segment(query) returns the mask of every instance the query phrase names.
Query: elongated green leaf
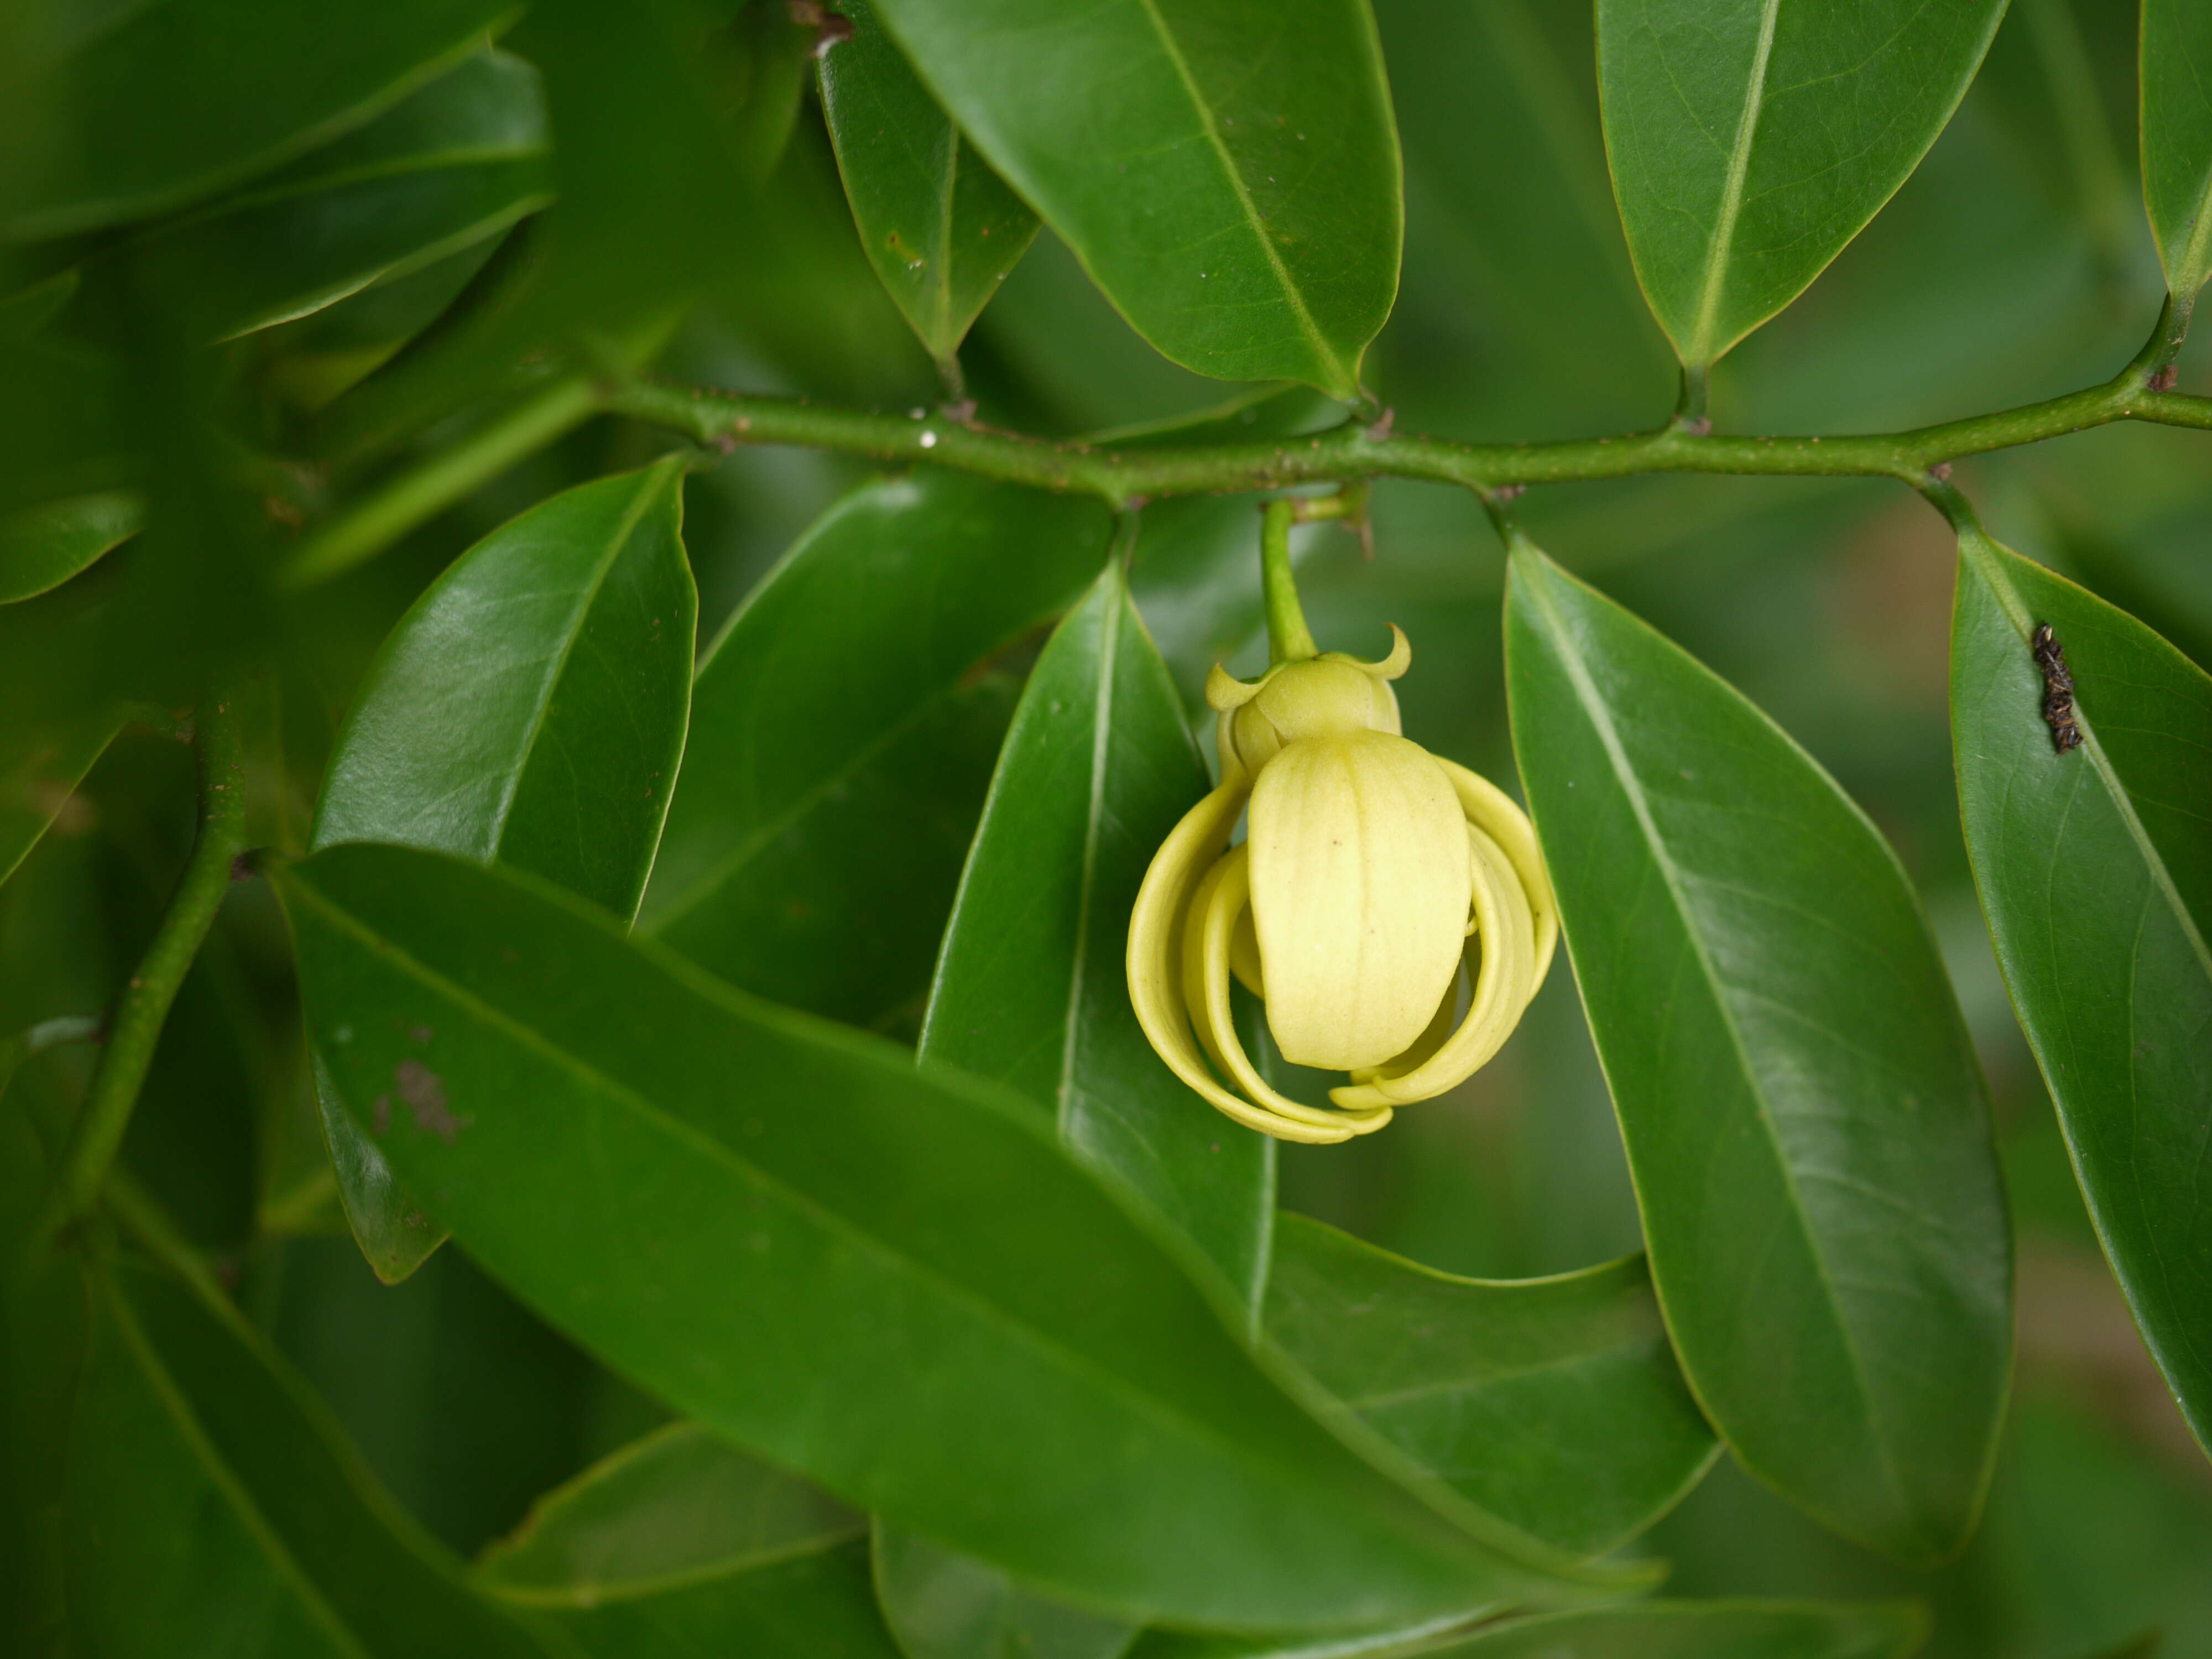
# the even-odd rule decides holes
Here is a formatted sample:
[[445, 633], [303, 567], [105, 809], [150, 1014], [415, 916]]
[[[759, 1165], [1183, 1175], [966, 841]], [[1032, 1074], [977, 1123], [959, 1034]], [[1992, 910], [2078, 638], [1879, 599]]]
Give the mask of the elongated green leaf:
[[211, 340], [241, 334], [309, 313], [387, 277], [405, 275], [495, 234], [550, 200], [544, 93], [535, 70], [517, 57], [480, 51], [370, 124], [192, 216], [150, 232], [126, 249], [137, 281], [168, 298], [190, 337]]
[[1890, 198], [1942, 131], [1973, 77], [2005, 9], [2005, 0], [1741, 0], [1717, 8], [1708, 0], [1599, 0], [1599, 66], [1605, 130], [1616, 191], [1636, 270], [1655, 313], [1686, 364], [1706, 366], [1796, 297]]
[[879, 1606], [905, 1659], [1118, 1659], [1139, 1636], [1138, 1626], [1073, 1608], [1029, 1593], [999, 1570], [878, 1522], [872, 1542], [872, 1570]]
[[1248, 1354], [1167, 1249], [1055, 1147], [1025, 1106], [860, 1033], [755, 1001], [536, 879], [404, 848], [335, 847], [279, 875], [298, 948], [309, 1024], [351, 1112], [476, 1257], [555, 1323], [711, 1429], [876, 1512], [1097, 1607], [1213, 1624], [1373, 1621], [1563, 1589], [1541, 1548], [1462, 1509], [1441, 1488], [1414, 1497], [1349, 1449], [1391, 1462], [1348, 1419], [1322, 1427]]
[[269, 167], [364, 122], [466, 54], [491, 27], [517, 9], [507, 0], [348, 0], [305, 8], [278, 0], [167, 0], [167, 3], [69, 13], [44, 42], [53, 58], [45, 71], [69, 131], [40, 154], [44, 166], [11, 201], [6, 234], [21, 240], [74, 234], [176, 208]]
[[1266, 1320], [1268, 1336], [1389, 1439], [1485, 1509], [1568, 1552], [1595, 1556], [1639, 1534], [1680, 1499], [1711, 1465], [1717, 1443], [1680, 1378], [1644, 1263], [1636, 1258], [1574, 1273], [1526, 1282], [1484, 1282], [1435, 1273], [1299, 1215], [1279, 1219]]
[[2212, 12], [2193, 0], [2143, 0], [2141, 27], [2141, 156], [2146, 204], [2171, 292], [2179, 299], [2192, 299], [2212, 271]]
[[[2212, 1069], [2206, 1062], [2212, 1024], [2212, 678], [2135, 618], [1978, 534], [1962, 535], [1953, 645], [1951, 708], [1966, 842], [2001, 969], [2055, 1103], [2091, 1216], [2144, 1338], [2201, 1443], [2212, 1447]], [[2043, 624], [2051, 627], [2074, 683], [2079, 747], [2060, 754], [2041, 712], [2045, 687], [2028, 641]]]
[[1079, 596], [1104, 557], [1109, 519], [1098, 505], [946, 475], [927, 475], [863, 486], [817, 523], [740, 608], [700, 665], [686, 769], [639, 924], [722, 977], [785, 1003], [866, 1024], [920, 1006], [1010, 706], [1002, 684], [975, 682], [978, 665]]
[[696, 599], [681, 540], [682, 459], [573, 488], [521, 515], [476, 545], [427, 592], [387, 639], [342, 730], [319, 805], [311, 844], [374, 841], [428, 848], [532, 871], [627, 918], [635, 910], [668, 806], [687, 726]]
[[139, 497], [129, 491], [106, 491], [65, 498], [0, 519], [0, 603], [14, 602], [47, 592], [84, 569], [143, 527], [143, 508]]
[[1395, 294], [1403, 226], [1398, 146], [1373, 19], [1362, 0], [1119, 0], [1074, 8], [1050, 0], [878, 0], [878, 9], [923, 76], [980, 150], [1068, 244], [1136, 330], [1178, 364], [1221, 379], [1304, 380], [1341, 398], [1355, 395], [1363, 352], [1386, 318]]
[[71, 1605], [84, 1650], [117, 1656], [219, 1652], [261, 1655], [539, 1656], [553, 1652], [521, 1617], [500, 1612], [471, 1593], [438, 1549], [374, 1485], [301, 1385], [216, 1293], [158, 1272], [121, 1267], [91, 1271], [94, 1331], [70, 1438], [64, 1529]]
[[1499, 1620], [1473, 1630], [1428, 1637], [1396, 1632], [1336, 1641], [1194, 1636], [1168, 1632], [1149, 1632], [1128, 1659], [1409, 1659], [1417, 1655], [1435, 1659], [1905, 1659], [1925, 1641], [1928, 1619], [1915, 1604], [1717, 1601], [1654, 1601]]
[[78, 785], [113, 739], [123, 722], [119, 711], [94, 709], [79, 717], [47, 720], [15, 718], [0, 722], [0, 882], [11, 874], [63, 812]]
[[588, 1606], [750, 1569], [785, 1556], [860, 1538], [866, 1531], [866, 1519], [815, 1489], [721, 1443], [696, 1424], [678, 1422], [623, 1448], [539, 1500], [516, 1534], [490, 1547], [475, 1570], [478, 1584], [517, 1600], [553, 1605]]
[[1506, 649], [1516, 751], [1554, 881], [1578, 981], [1623, 1130], [1659, 1297], [1687, 1379], [1709, 1417], [1744, 1464], [1837, 1531], [1910, 1561], [1942, 1558], [1967, 1535], [1984, 1496], [2010, 1370], [2010, 1244], [1983, 1083], [1953, 994], [1911, 888], [1883, 838], [1818, 766], [1743, 697], [1656, 633], [1518, 541], [1511, 558]]
[[1048, 1114], [1064, 1143], [1091, 1165], [1122, 1183], [1218, 1267], [1234, 1298], [1256, 1319], [1266, 1275], [1274, 1190], [1273, 1143], [1221, 1117], [1172, 1074], [1145, 1039], [1128, 999], [1125, 964], [1128, 915], [1152, 854], [1210, 785], [1174, 685], [1130, 603], [1119, 560], [1114, 560], [1053, 637], [1032, 672], [994, 778], [940, 957], [920, 1054], [1007, 1084]]
[[476, 1583], [495, 1596], [553, 1610], [551, 1619], [578, 1649], [599, 1659], [689, 1659], [708, 1653], [759, 1659], [899, 1659], [871, 1594], [865, 1519], [812, 1489], [731, 1449], [692, 1424], [678, 1423], [618, 1450], [542, 1499], [515, 1536], [494, 1547], [477, 1569]]
[[831, 49], [820, 61], [823, 108], [863, 244], [885, 287], [933, 356], [941, 362], [952, 359], [969, 326], [1035, 237], [1039, 221], [972, 149], [915, 77], [865, 0], [851, 0], [839, 9], [853, 27], [852, 38]]
[[[696, 600], [680, 536], [683, 462], [676, 459], [570, 489], [513, 520], [472, 549], [427, 592], [387, 639], [341, 732], [318, 808], [312, 845], [379, 840], [528, 868], [627, 918], [635, 908], [655, 848], [685, 738]], [[411, 1273], [443, 1237], [337, 1105], [317, 1073], [325, 1129], [349, 1218], [372, 1265], [389, 1282]]]

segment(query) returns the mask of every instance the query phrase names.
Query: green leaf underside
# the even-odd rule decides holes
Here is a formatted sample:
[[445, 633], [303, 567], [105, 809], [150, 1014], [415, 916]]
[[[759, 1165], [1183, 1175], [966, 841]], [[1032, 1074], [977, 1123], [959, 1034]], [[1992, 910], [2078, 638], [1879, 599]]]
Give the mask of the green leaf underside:
[[2004, 0], [1598, 0], [1598, 52], [1605, 133], [1617, 197], [1636, 271], [1654, 312], [1685, 363], [1708, 365], [1797, 296], [1890, 198], [1942, 131], [1973, 77], [2005, 9]]
[[866, 1540], [851, 1539], [804, 1551], [782, 1559], [653, 1595], [557, 1614], [559, 1631], [592, 1659], [705, 1659], [708, 1656], [743, 1656], [748, 1659], [903, 1659], [882, 1620], [872, 1597]]
[[161, 292], [179, 307], [179, 325], [194, 338], [228, 338], [307, 314], [384, 278], [404, 275], [491, 234], [551, 200], [544, 91], [534, 69], [503, 52], [478, 52], [362, 129], [192, 216], [151, 231], [125, 248], [137, 282]]
[[[1026, 1109], [858, 1033], [752, 1001], [534, 879], [404, 848], [352, 846], [324, 851], [280, 877], [299, 949], [312, 1038], [329, 1058], [348, 1109], [379, 1135], [393, 1167], [489, 1268], [551, 1321], [656, 1394], [727, 1437], [877, 1512], [1094, 1607], [1208, 1624], [1379, 1622], [1500, 1599], [1568, 1593], [1564, 1581], [1506, 1559], [1401, 1489], [1304, 1413], [1250, 1358], [1168, 1251], [1056, 1150]], [[1539, 1547], [1499, 1531], [1493, 1543], [1549, 1566]]]
[[281, 0], [169, 0], [168, 3], [134, 7], [107, 27], [56, 29], [50, 77], [59, 106], [70, 113], [74, 143], [61, 148], [20, 198], [7, 234], [22, 239], [70, 234], [173, 209], [278, 164], [372, 118], [474, 49], [488, 29], [517, 9], [507, 0], [340, 0], [339, 3], [301, 8]]
[[696, 1424], [679, 1420], [623, 1447], [539, 1499], [516, 1533], [489, 1547], [474, 1571], [477, 1585], [530, 1603], [583, 1606], [655, 1593], [687, 1583], [749, 1571], [779, 1559], [857, 1539], [866, 1532], [866, 1519], [816, 1489], [727, 1445]]
[[[317, 810], [313, 847], [367, 840], [425, 848], [531, 870], [627, 918], [636, 908], [684, 745], [696, 600], [681, 539], [682, 463], [672, 460], [573, 489], [510, 521], [466, 553], [425, 592], [383, 645], [341, 732]], [[374, 1267], [389, 1282], [405, 1278], [443, 1238], [331, 1097], [318, 1088], [347, 1215]]]
[[1706, 1413], [1746, 1466], [1839, 1533], [1909, 1561], [1940, 1559], [1960, 1544], [1978, 1513], [2010, 1374], [2010, 1243], [1983, 1085], [1954, 999], [1911, 889], [1886, 842], [1826, 775], [1748, 702], [1668, 641], [1522, 544], [1512, 556], [1506, 640], [1515, 746], [1555, 884], [1578, 981], [1623, 1130], [1659, 1298], [1686, 1374]]
[[933, 356], [943, 362], [956, 354], [967, 330], [1036, 236], [1039, 220], [973, 150], [916, 78], [864, 0], [853, 0], [839, 8], [854, 28], [852, 36], [821, 59], [820, 81], [823, 112], [861, 241], [884, 285]]
[[2146, 204], [2170, 289], [2178, 299], [2192, 299], [2212, 270], [2212, 13], [2196, 0], [2143, 0], [2141, 38], [2141, 155]]
[[1343, 398], [1355, 395], [1361, 356], [1388, 314], [1396, 289], [1403, 216], [1397, 142], [1375, 27], [1364, 0], [1112, 0], [1074, 9], [1051, 0], [878, 0], [878, 9], [925, 80], [997, 171], [1058, 232], [1136, 330], [1176, 363], [1225, 380], [1300, 380]]
[[1127, 1659], [1906, 1659], [1925, 1639], [1928, 1619], [1914, 1604], [1796, 1602], [1747, 1601], [1654, 1601], [1502, 1620], [1470, 1631], [1421, 1638], [1395, 1632], [1333, 1642], [1299, 1638], [1213, 1637], [1163, 1631], [1147, 1632]]
[[1463, 1279], [1422, 1267], [1316, 1222], [1286, 1213], [1279, 1220], [1265, 1323], [1270, 1339], [1381, 1433], [1480, 1506], [1566, 1552], [1596, 1556], [1640, 1533], [1676, 1503], [1711, 1463], [1717, 1443], [1682, 1381], [1642, 1261], [1636, 1258], [1555, 1278], [1515, 1283]]
[[740, 987], [813, 1012], [866, 1024], [921, 1003], [1012, 701], [1001, 682], [976, 675], [980, 665], [1078, 597], [1105, 557], [1109, 515], [1092, 503], [940, 474], [876, 482], [856, 490], [811, 529], [744, 602], [700, 665], [684, 772], [640, 917], [640, 927]]
[[13, 873], [66, 808], [71, 795], [121, 728], [122, 716], [111, 710], [97, 710], [79, 718], [50, 721], [19, 718], [0, 722], [0, 882]]
[[906, 1659], [1119, 1659], [1138, 1637], [1139, 1626], [1061, 1605], [1029, 1593], [996, 1568], [878, 1522], [872, 1540], [872, 1566], [878, 1605]]
[[[1982, 538], [1962, 537], [1953, 649], [1953, 720], [1962, 811], [1969, 852], [2006, 985], [2052, 1095], [2091, 1215], [2142, 1332], [2200, 1443], [2212, 1449], [2212, 678], [2139, 622], [2063, 579]], [[2073, 678], [2081, 746], [2061, 756], [2040, 712], [2045, 687], [2027, 641], [2040, 623], [2051, 625]]]
[[920, 1047], [921, 1056], [1005, 1083], [1052, 1115], [1063, 1143], [1093, 1167], [1118, 1181], [1201, 1253], [1255, 1321], [1267, 1271], [1274, 1185], [1273, 1142], [1222, 1117], [1171, 1073], [1146, 1042], [1129, 1000], [1125, 968], [1128, 917], [1152, 854], [1210, 785], [1173, 683], [1130, 602], [1119, 561], [1110, 561], [1085, 600], [1060, 626], [1032, 672], [1000, 762], [946, 935]]
[[165, 1273], [123, 1266], [89, 1270], [94, 1328], [70, 1431], [64, 1529], [70, 1596], [88, 1650], [116, 1656], [217, 1653], [362, 1659], [368, 1656], [544, 1656], [553, 1652], [524, 1621], [481, 1601], [360, 1467], [312, 1397], [227, 1305]]
[[143, 523], [143, 505], [132, 491], [106, 491], [65, 498], [0, 518], [0, 604], [16, 602], [46, 592], [82, 571], [120, 543], [138, 532]]

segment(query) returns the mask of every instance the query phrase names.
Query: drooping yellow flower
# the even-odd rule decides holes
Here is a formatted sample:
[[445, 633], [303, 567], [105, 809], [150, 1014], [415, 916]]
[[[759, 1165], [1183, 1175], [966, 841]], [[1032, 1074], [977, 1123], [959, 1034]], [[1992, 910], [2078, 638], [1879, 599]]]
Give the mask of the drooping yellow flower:
[[[1396, 1107], [1443, 1093], [1486, 1062], [1510, 1034], [1548, 967], [1558, 934], [1556, 908], [1531, 826], [1516, 805], [1488, 781], [1403, 738], [1393, 681], [1411, 662], [1407, 637], [1395, 628], [1390, 656], [1370, 665], [1337, 653], [1279, 663], [1251, 685], [1214, 668], [1206, 695], [1218, 716], [1223, 781], [1175, 828], [1149, 867], [1133, 913], [1127, 963], [1133, 1003], [1151, 1044], [1188, 1085], [1235, 1121], [1282, 1139], [1328, 1144], [1382, 1127]], [[1292, 1063], [1349, 1073], [1349, 1082], [1329, 1091], [1337, 1109], [1310, 1108], [1269, 1087], [1240, 1042], [1231, 1014], [1231, 975], [1261, 998], [1278, 1048]], [[1462, 963], [1471, 988], [1466, 1016], [1457, 1018]], [[1230, 845], [1249, 805], [1247, 838]]]

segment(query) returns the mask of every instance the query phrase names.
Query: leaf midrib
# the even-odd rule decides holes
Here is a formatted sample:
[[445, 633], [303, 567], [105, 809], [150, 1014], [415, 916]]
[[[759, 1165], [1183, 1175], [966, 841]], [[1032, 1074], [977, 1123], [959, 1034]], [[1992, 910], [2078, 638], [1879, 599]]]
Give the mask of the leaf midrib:
[[1704, 282], [1686, 356], [1701, 363], [1710, 362], [1716, 355], [1713, 339], [1729, 264], [1747, 181], [1749, 162], [1764, 101], [1767, 73], [1781, 0], [1763, 0], [1759, 33], [1713, 234], [1708, 246]]
[[[1602, 744], [1674, 909], [1678, 924], [1723, 1024], [1756, 1116], [1772, 1152], [1774, 1165], [1790, 1200], [1790, 1212], [1802, 1238], [1851, 1370], [1851, 1377], [1871, 1431], [1881, 1420], [1853, 1328], [1843, 1315], [1842, 1303], [1819, 1238], [1814, 1232], [1796, 1181], [1729, 1000], [1690, 911], [1678, 872], [1660, 836], [1647, 799], [1606, 706], [1571, 639], [1551, 593], [1549, 573], [1539, 570], [1535, 580], [1525, 584], [1544, 611], [1558, 653], [1582, 708]], [[1912, 1512], [1886, 1436], [1877, 1431], [1870, 1434], [1885, 1480], [1903, 1512]], [[1655, 1270], [1652, 1285], [1664, 1312], [1665, 1297]], [[1691, 1370], [1684, 1367], [1685, 1382], [1701, 1394]]]
[[[1263, 1460], [1215, 1427], [1080, 1352], [860, 1226], [857, 1222], [758, 1166], [749, 1164], [714, 1136], [552, 1042], [549, 1037], [450, 980], [352, 915], [312, 886], [295, 878], [289, 890], [321, 912], [325, 921], [398, 972], [410, 973], [434, 994], [527, 1047], [678, 1141], [690, 1143], [708, 1159], [774, 1192], [793, 1209], [894, 1267], [901, 1276], [919, 1281], [1027, 1347], [1131, 1407], [1136, 1416], [1177, 1430], [1187, 1440], [1211, 1447], [1229, 1463], [1257, 1474], [1267, 1487], [1298, 1489], [1277, 1464]], [[1475, 1563], [1507, 1573], [1537, 1571], [1490, 1552], [1470, 1535], [1463, 1542]], [[1386, 1516], [1370, 1510], [1370, 1519], [1403, 1538], [1403, 1529]], [[1407, 1493], [1407, 1503], [1418, 1506], [1420, 1500]]]
[[1351, 379], [1340, 357], [1326, 341], [1264, 223], [1245, 180], [1215, 121], [1213, 112], [1200, 88], [1179, 44], [1159, 10], [1157, 0], [1135, 0], [1152, 26], [1164, 52], [1185, 91], [1207, 144], [1220, 164], [1249, 229], [1277, 279], [1301, 334], [1322, 366], [1339, 380]]

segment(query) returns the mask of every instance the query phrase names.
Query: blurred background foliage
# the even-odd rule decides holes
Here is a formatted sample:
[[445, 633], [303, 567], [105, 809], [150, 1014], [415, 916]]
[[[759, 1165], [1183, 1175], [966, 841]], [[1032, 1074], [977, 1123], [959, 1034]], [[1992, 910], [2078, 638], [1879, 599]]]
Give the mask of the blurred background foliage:
[[[25, 710], [113, 690], [167, 707], [223, 651], [251, 647], [273, 665], [252, 684], [257, 843], [299, 846], [337, 724], [376, 646], [415, 595], [465, 546], [538, 500], [669, 447], [666, 436], [611, 417], [584, 418], [337, 581], [287, 593], [269, 572], [331, 501], [514, 418], [553, 379], [512, 352], [533, 331], [583, 328], [604, 358], [709, 384], [897, 410], [937, 401], [937, 374], [862, 255], [808, 79], [807, 48], [778, 9], [697, 0], [663, 8], [627, 63], [607, 61], [584, 0], [562, 0], [501, 37], [500, 63], [543, 89], [538, 119], [507, 130], [509, 182], [429, 257], [294, 319], [252, 329], [210, 308], [250, 271], [165, 282], [183, 240], [102, 226], [10, 256], [0, 336], [25, 306], [65, 308], [64, 332], [1, 337], [0, 493], [15, 508], [58, 475], [82, 489], [137, 482], [158, 526], [49, 595], [0, 611], [0, 701]], [[1938, 516], [1885, 482], [1680, 477], [1537, 489], [1521, 506], [1537, 539], [1748, 693], [1828, 768], [1894, 842], [1928, 902], [1993, 1086], [2021, 1249], [2020, 1383], [1985, 1526], [1964, 1559], [1929, 1576], [1905, 1572], [1832, 1539], [1725, 1463], [1638, 1547], [1674, 1562], [1674, 1595], [1926, 1595], [1938, 1655], [2087, 1659], [2158, 1630], [2172, 1659], [2212, 1654], [2212, 1485], [2098, 1257], [2047, 1100], [1996, 977], [1960, 838], [1945, 706], [1952, 538]], [[435, 1534], [470, 1554], [515, 1524], [533, 1497], [665, 1415], [525, 1311], [453, 1249], [396, 1288], [377, 1284], [344, 1229], [305, 1074], [281, 920], [264, 885], [240, 884], [178, 1003], [124, 1154], [323, 1395], [392, 1492]], [[1729, 429], [1840, 431], [1911, 426], [2047, 396], [2105, 377], [2139, 344], [2163, 290], [2134, 174], [2134, 6], [2124, 0], [2016, 0], [1979, 81], [1923, 167], [1806, 296], [1734, 354], [1716, 375], [1716, 417]], [[1377, 0], [1406, 153], [1408, 242], [1401, 294], [1366, 377], [1401, 429], [1502, 441], [1646, 428], [1673, 403], [1672, 357], [1635, 289], [1604, 169], [1588, 4], [1569, 0]], [[1465, 1274], [1528, 1277], [1631, 1251], [1638, 1229], [1616, 1129], [1568, 974], [1559, 971], [1498, 1063], [1385, 1137], [1283, 1152], [1283, 1202], [1425, 1263]], [[190, 755], [143, 718], [110, 750], [0, 896], [0, 1030], [96, 1010], [147, 939], [190, 840]], [[1375, 488], [1373, 558], [1335, 527], [1302, 530], [1307, 605], [1323, 646], [1374, 653], [1394, 620], [1417, 641], [1405, 721], [1425, 744], [1498, 778], [1511, 775], [1498, 648], [1502, 556], [1467, 493], [1386, 480]], [[1960, 465], [1996, 534], [2111, 598], [2212, 665], [2212, 476], [2200, 434], [2124, 425]], [[1066, 434], [1189, 415], [1225, 395], [1139, 342], [1047, 231], [982, 316], [963, 355], [969, 392], [993, 422]], [[690, 480], [684, 527], [708, 640], [777, 556], [868, 469], [815, 453], [739, 449]], [[1200, 499], [1147, 507], [1133, 565], [1139, 600], [1192, 701], [1208, 662], [1263, 663], [1255, 606], [1225, 633], [1218, 593], [1254, 580], [1252, 504]], [[14, 1084], [40, 1113], [66, 1113], [90, 1051], [75, 1043], [28, 1060]], [[40, 642], [80, 608], [105, 617], [101, 659], [54, 662]], [[37, 95], [17, 75], [7, 141], [35, 137]], [[2212, 392], [2212, 340], [2198, 331], [2180, 385]], [[516, 191], [559, 201], [517, 225]]]

